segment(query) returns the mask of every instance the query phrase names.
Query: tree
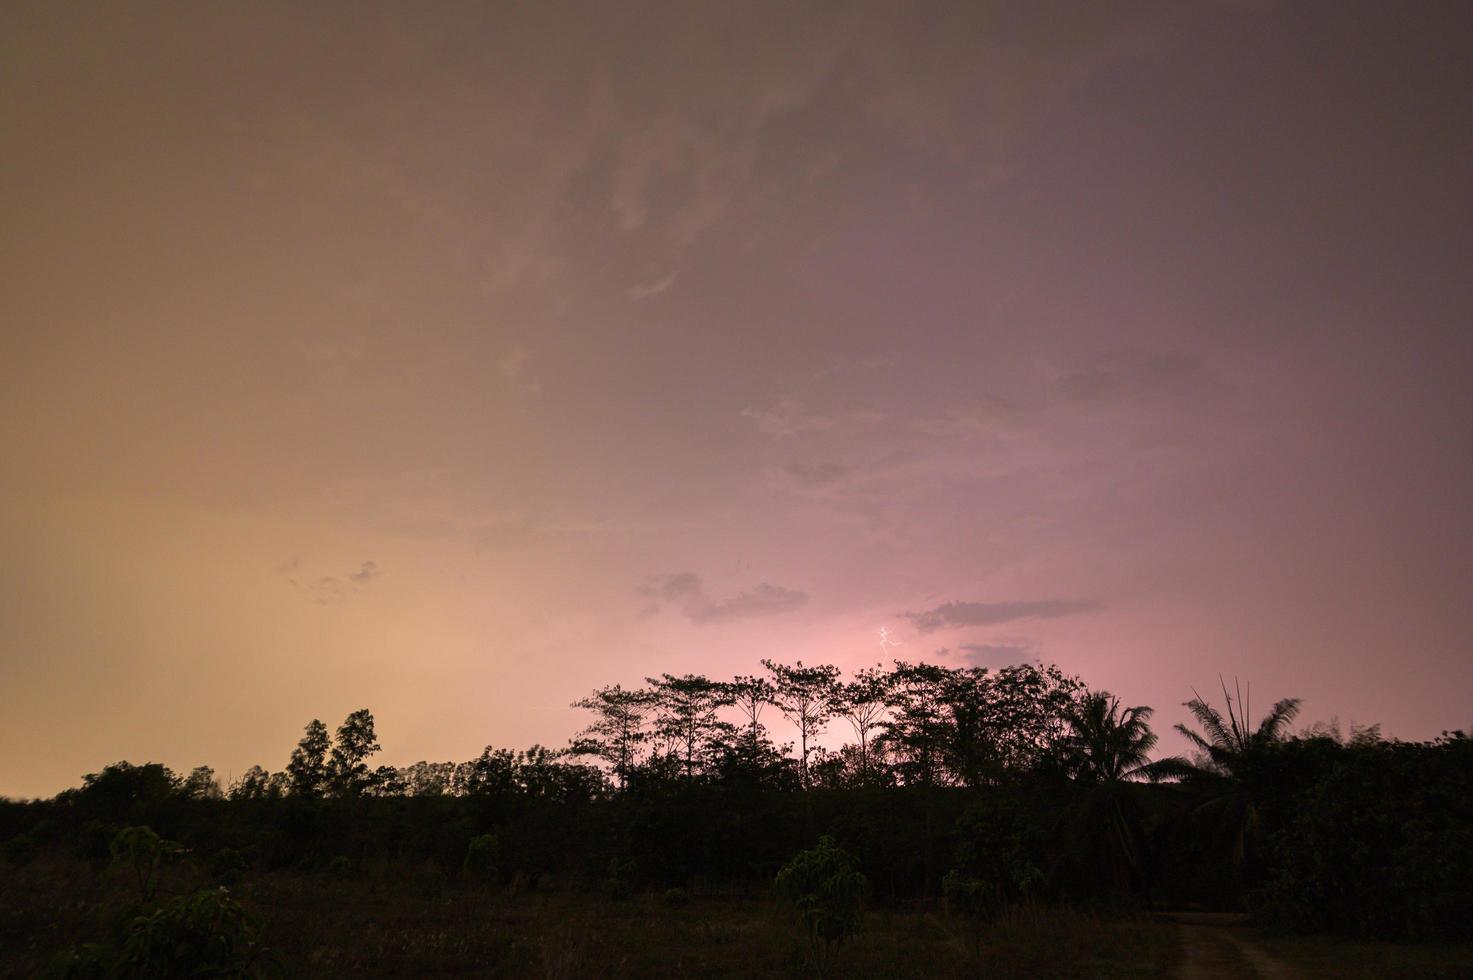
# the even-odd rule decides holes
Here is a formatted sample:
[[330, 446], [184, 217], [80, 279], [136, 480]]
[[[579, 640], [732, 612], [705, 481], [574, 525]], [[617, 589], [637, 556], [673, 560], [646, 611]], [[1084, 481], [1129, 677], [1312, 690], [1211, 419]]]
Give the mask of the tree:
[[1086, 790], [1081, 799], [1081, 822], [1085, 828], [1107, 827], [1109, 853], [1118, 884], [1128, 886], [1129, 877], [1141, 869], [1136, 815], [1126, 795], [1125, 782], [1141, 778], [1157, 778], [1159, 771], [1148, 758], [1158, 739], [1147, 724], [1153, 709], [1142, 706], [1121, 709], [1119, 699], [1104, 691], [1086, 693], [1067, 714], [1070, 731], [1064, 742], [1069, 767]]
[[627, 785], [629, 775], [638, 763], [640, 748], [650, 736], [644, 727], [654, 696], [645, 690], [627, 691], [617, 684], [596, 690], [588, 697], [573, 703], [573, 707], [593, 711], [595, 718], [572, 742], [573, 754], [594, 755], [602, 759], [612, 767], [621, 789]]
[[223, 798], [223, 793], [212, 768], [208, 766], [199, 766], [194, 769], [184, 778], [179, 787], [179, 793], [187, 798], [198, 799], [210, 799], [217, 800]]
[[253, 765], [229, 787], [228, 795], [231, 800], [252, 799], [265, 799], [280, 794], [274, 792], [272, 776], [261, 765]]
[[817, 665], [806, 668], [800, 660], [790, 667], [765, 658], [762, 663], [772, 675], [774, 690], [773, 702], [798, 730], [801, 745], [799, 765], [801, 786], [809, 786], [808, 772], [809, 742], [822, 731], [834, 712], [839, 691], [838, 669], [830, 665]]
[[1143, 777], [1154, 778], [1155, 772], [1151, 767], [1149, 754], [1158, 741], [1148, 723], [1153, 712], [1150, 707], [1140, 706], [1121, 709], [1119, 699], [1105, 691], [1087, 693], [1068, 712], [1067, 719], [1070, 729], [1064, 745], [1077, 778], [1083, 782], [1111, 784]]
[[1023, 663], [1000, 668], [988, 678], [983, 688], [986, 705], [984, 723], [994, 761], [1003, 773], [1031, 772], [1054, 757], [1069, 730], [1068, 718], [1076, 700], [1085, 690], [1079, 678], [1064, 674], [1056, 665]]
[[880, 729], [890, 691], [890, 675], [880, 665], [855, 671], [851, 681], [841, 687], [836, 703], [837, 710], [850, 724], [858, 739], [858, 770], [861, 779], [867, 779], [870, 773], [870, 743], [872, 734]]
[[1258, 807], [1255, 798], [1259, 773], [1268, 751], [1285, 740], [1287, 730], [1303, 703], [1297, 697], [1278, 700], [1255, 729], [1249, 724], [1251, 705], [1235, 682], [1236, 702], [1220, 678], [1226, 705], [1226, 717], [1194, 691], [1194, 698], [1185, 704], [1202, 730], [1201, 734], [1181, 723], [1174, 727], [1200, 751], [1197, 759], [1189, 762], [1181, 759], [1161, 760], [1155, 768], [1164, 774], [1180, 775], [1199, 784], [1208, 792], [1208, 799], [1198, 808], [1199, 812], [1219, 811], [1230, 836], [1233, 861], [1240, 865], [1246, 858], [1248, 841], [1258, 824]]
[[930, 786], [947, 782], [949, 775], [944, 763], [952, 729], [948, 706], [953, 690], [955, 678], [953, 670], [938, 665], [895, 661], [895, 669], [887, 675], [889, 718], [881, 724], [881, 742], [895, 756], [897, 774], [906, 784]]
[[747, 754], [753, 759], [758, 758], [764, 726], [760, 725], [760, 717], [764, 708], [773, 704], [776, 692], [772, 684], [765, 677], [746, 675], [737, 677], [727, 685], [728, 694], [745, 719], [746, 738], [744, 742]]
[[291, 794], [295, 796], [316, 797], [320, 795], [327, 781], [327, 757], [330, 747], [329, 735], [325, 726], [320, 720], [314, 719], [306, 727], [304, 735], [293, 752], [286, 768]]
[[675, 744], [683, 761], [687, 780], [694, 778], [697, 750], [710, 748], [721, 743], [724, 737], [731, 734], [733, 726], [719, 719], [719, 710], [733, 703], [733, 695], [726, 685], [714, 682], [701, 675], [686, 675], [679, 677], [664, 673], [660, 678], [645, 678], [652, 688], [656, 710], [655, 729], [657, 734]]
[[857, 930], [861, 922], [868, 883], [851, 856], [840, 848], [832, 837], [823, 836], [815, 848], [799, 853], [780, 870], [774, 883], [778, 895], [794, 905], [805, 926], [817, 971], [821, 977], [831, 961], [836, 948]]
[[376, 739], [373, 715], [366, 707], [351, 713], [338, 728], [327, 766], [328, 782], [334, 794], [340, 797], [355, 796], [363, 792], [372, 781], [366, 759], [381, 748]]

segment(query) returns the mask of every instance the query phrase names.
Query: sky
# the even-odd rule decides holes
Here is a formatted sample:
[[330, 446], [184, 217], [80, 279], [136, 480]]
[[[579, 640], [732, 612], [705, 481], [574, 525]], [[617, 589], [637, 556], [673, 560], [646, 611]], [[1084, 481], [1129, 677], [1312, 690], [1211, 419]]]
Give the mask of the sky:
[[1255, 715], [1280, 696], [1305, 698], [1304, 721], [1339, 717], [1414, 740], [1473, 725], [1473, 437], [1473, 72], [1470, 7], [1460, 3], [354, 3], [331, 4], [4, 4], [0, 18], [0, 795], [49, 796], [120, 758], [237, 775], [254, 762], [280, 769], [308, 720], [372, 709], [388, 764], [475, 757], [483, 746], [563, 745], [585, 722], [569, 704], [597, 687], [660, 673], [750, 674], [764, 657], [859, 667], [891, 656], [961, 666], [1045, 660], [1155, 712], [1163, 734], [1223, 678], [1251, 683]]

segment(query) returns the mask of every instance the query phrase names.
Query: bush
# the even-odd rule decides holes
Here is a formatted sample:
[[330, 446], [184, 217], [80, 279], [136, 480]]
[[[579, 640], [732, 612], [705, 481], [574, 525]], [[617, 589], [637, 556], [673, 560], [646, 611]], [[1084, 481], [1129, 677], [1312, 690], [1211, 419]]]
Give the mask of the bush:
[[245, 913], [223, 887], [176, 899], [151, 914], [138, 916], [132, 923], [112, 975], [165, 978], [209, 976], [226, 977], [257, 977], [281, 972], [257, 944]]
[[157, 889], [164, 861], [183, 853], [184, 849], [179, 844], [162, 838], [147, 826], [125, 827], [114, 836], [109, 848], [114, 866], [126, 867], [131, 870], [143, 904], [151, 901]]
[[499, 877], [502, 869], [502, 857], [500, 841], [495, 833], [488, 833], [473, 838], [469, 843], [462, 867], [464, 873], [481, 880], [493, 880]]
[[629, 859], [616, 857], [610, 860], [607, 875], [604, 880], [604, 891], [608, 897], [617, 901], [627, 899], [633, 892], [637, 869], [635, 862]]
[[810, 948], [817, 969], [821, 975], [843, 941], [851, 936], [860, 926], [868, 883], [864, 875], [855, 868], [853, 858], [840, 848], [832, 837], [823, 836], [816, 848], [799, 853], [781, 869], [774, 884], [778, 895], [794, 905], [806, 929]]

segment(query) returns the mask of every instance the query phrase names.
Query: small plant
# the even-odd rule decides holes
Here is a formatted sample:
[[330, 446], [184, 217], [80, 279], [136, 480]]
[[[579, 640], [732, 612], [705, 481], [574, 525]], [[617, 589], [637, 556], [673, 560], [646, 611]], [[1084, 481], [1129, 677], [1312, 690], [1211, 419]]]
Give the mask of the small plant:
[[605, 894], [610, 898], [617, 901], [625, 900], [633, 893], [635, 880], [637, 873], [637, 865], [631, 859], [615, 857], [609, 863], [607, 875], [603, 882]]
[[469, 843], [461, 871], [474, 878], [489, 881], [498, 878], [502, 869], [502, 852], [499, 837], [492, 832], [474, 837]]
[[672, 887], [662, 894], [662, 901], [665, 906], [669, 908], [679, 908], [687, 906], [690, 901], [690, 897], [687, 891], [683, 888], [677, 887]]
[[132, 923], [111, 976], [172, 978], [205, 976], [242, 978], [281, 975], [280, 967], [256, 941], [247, 915], [223, 887], [175, 899], [151, 914], [138, 916]]
[[216, 852], [209, 861], [209, 870], [216, 881], [225, 886], [234, 886], [252, 865], [252, 855], [250, 851], [227, 847]]
[[140, 895], [140, 901], [145, 904], [151, 901], [158, 887], [163, 861], [183, 853], [185, 849], [175, 842], [163, 839], [148, 826], [134, 826], [122, 829], [114, 836], [109, 848], [114, 866], [128, 867], [132, 870]]
[[109, 976], [111, 959], [105, 947], [96, 943], [86, 943], [66, 949], [52, 960], [47, 971], [47, 976], [53, 980], [103, 980]]
[[866, 877], [855, 868], [853, 858], [839, 847], [832, 837], [823, 836], [816, 848], [797, 854], [777, 875], [775, 885], [778, 895], [794, 905], [805, 926], [812, 958], [818, 973], [822, 976], [842, 943], [858, 929], [862, 920], [864, 899], [868, 889]]

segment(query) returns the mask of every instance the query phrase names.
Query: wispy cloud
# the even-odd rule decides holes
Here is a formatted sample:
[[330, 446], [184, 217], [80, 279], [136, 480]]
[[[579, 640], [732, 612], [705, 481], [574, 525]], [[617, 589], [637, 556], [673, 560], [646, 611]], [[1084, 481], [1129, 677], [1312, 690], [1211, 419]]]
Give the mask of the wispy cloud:
[[627, 290], [627, 296], [633, 301], [640, 301], [666, 292], [674, 285], [678, 277], [678, 272], [672, 272], [663, 277], [649, 282], [634, 285]]
[[528, 392], [536, 393], [541, 391], [541, 381], [530, 372], [529, 365], [531, 358], [531, 350], [519, 345], [508, 350], [498, 357], [496, 363], [497, 368], [502, 377]]
[[1036, 646], [1029, 640], [1010, 640], [978, 643], [963, 643], [958, 645], [957, 654], [974, 665], [985, 665], [992, 664], [1005, 665], [1023, 662], [1031, 659], [1035, 656]]
[[363, 561], [357, 570], [337, 575], [324, 575], [313, 578], [304, 578], [299, 573], [305, 567], [300, 558], [295, 557], [277, 567], [277, 571], [284, 575], [290, 586], [301, 591], [314, 602], [320, 605], [339, 605], [360, 593], [381, 576], [381, 569], [374, 560]]
[[949, 602], [921, 612], [905, 612], [898, 614], [910, 621], [918, 632], [924, 634], [946, 629], [968, 626], [993, 625], [1027, 619], [1042, 619], [1055, 618], [1090, 611], [1100, 607], [1097, 602], [1086, 600], [1047, 599], [1034, 601], [988, 602]]
[[640, 589], [640, 594], [654, 600], [641, 611], [641, 617], [657, 614], [661, 602], [671, 605], [694, 624], [707, 624], [784, 614], [795, 611], [807, 603], [809, 597], [804, 593], [764, 582], [731, 598], [717, 601], [708, 595], [699, 576], [690, 572], [652, 576]]
[[744, 408], [739, 414], [754, 421], [761, 432], [775, 438], [787, 438], [810, 432], [871, 425], [886, 418], [883, 413], [869, 408], [856, 408], [824, 412], [811, 410], [801, 401], [791, 396], [778, 399], [765, 408]]

